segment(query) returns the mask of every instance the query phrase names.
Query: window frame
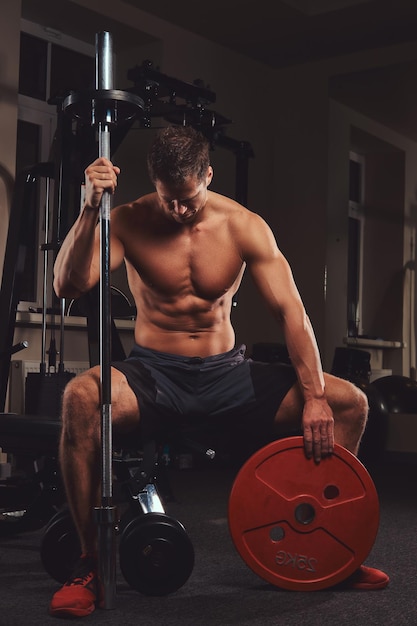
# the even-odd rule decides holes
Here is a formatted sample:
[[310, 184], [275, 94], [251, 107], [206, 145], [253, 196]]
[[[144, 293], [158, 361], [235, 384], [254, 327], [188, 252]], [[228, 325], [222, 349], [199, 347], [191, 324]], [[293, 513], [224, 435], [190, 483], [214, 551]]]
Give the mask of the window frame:
[[[51, 79], [51, 65], [52, 43], [95, 58], [95, 46], [82, 41], [58, 31], [21, 18], [21, 31], [47, 41], [48, 45], [46, 76], [46, 101], [18, 93], [18, 120], [34, 124], [40, 127], [39, 163], [51, 161], [51, 150], [57, 125], [57, 113], [56, 106], [48, 103], [50, 97]], [[43, 298], [45, 265], [45, 253], [41, 246], [51, 240], [53, 226], [50, 219], [46, 220], [46, 207], [47, 197], [49, 197], [48, 215], [52, 215], [54, 193], [53, 192], [53, 181], [50, 181], [49, 192], [46, 184], [41, 184], [39, 188], [39, 205], [37, 231], [37, 244], [38, 250], [36, 266], [35, 287], [36, 292], [34, 301], [21, 300], [18, 304], [18, 311], [38, 310], [43, 308]], [[52, 285], [52, 265], [49, 251], [48, 255], [46, 285]], [[52, 305], [53, 298], [52, 289], [49, 289], [47, 295], [47, 308]], [[48, 237], [45, 235], [45, 221], [49, 221], [49, 228]]]
[[[349, 151], [349, 165], [352, 160], [359, 165], [360, 176], [359, 187], [359, 195], [358, 200], [354, 200], [349, 197], [348, 208], [348, 219], [353, 219], [358, 222], [358, 241], [355, 247], [357, 250], [356, 266], [358, 269], [356, 278], [348, 275], [347, 312], [348, 335], [353, 336], [348, 323], [352, 321], [349, 309], [350, 304], [349, 299], [349, 282], [353, 280], [356, 284], [357, 295], [355, 321], [356, 331], [353, 332], [358, 336], [363, 334], [362, 318], [363, 302], [363, 276], [364, 254], [364, 241], [366, 217], [365, 214], [365, 157], [354, 151]], [[352, 251], [352, 242], [348, 242], [348, 256]], [[348, 260], [348, 273], [351, 265]]]

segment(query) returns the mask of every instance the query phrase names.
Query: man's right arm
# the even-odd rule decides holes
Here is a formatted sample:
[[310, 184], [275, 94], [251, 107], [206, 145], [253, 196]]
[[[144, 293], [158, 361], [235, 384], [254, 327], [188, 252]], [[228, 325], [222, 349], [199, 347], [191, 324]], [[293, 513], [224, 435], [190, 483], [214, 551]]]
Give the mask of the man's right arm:
[[[100, 203], [104, 191], [113, 193], [117, 185], [117, 176], [120, 170], [109, 161], [100, 157], [85, 170], [85, 200], [79, 216], [65, 238], [59, 251], [54, 266], [54, 288], [58, 297], [75, 298], [88, 291], [100, 280], [100, 239], [97, 225]], [[122, 246], [115, 246], [116, 257], [114, 261], [119, 265], [123, 257]]]
[[100, 270], [97, 264], [97, 249], [96, 235], [98, 211], [84, 205], [79, 216], [64, 240], [56, 258], [54, 266], [54, 289], [58, 297], [75, 298], [86, 292], [99, 281]]

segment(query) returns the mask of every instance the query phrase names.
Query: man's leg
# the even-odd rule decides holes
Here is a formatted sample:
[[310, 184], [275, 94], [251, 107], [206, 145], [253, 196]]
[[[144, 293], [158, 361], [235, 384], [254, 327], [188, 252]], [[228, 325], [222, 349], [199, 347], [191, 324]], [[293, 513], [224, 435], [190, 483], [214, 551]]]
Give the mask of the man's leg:
[[[333, 412], [335, 441], [357, 456], [360, 443], [366, 425], [369, 409], [367, 397], [363, 391], [350, 382], [328, 374], [324, 374], [327, 400]], [[276, 415], [275, 421], [277, 432], [296, 426], [300, 426], [303, 407], [303, 399], [298, 383], [290, 389], [285, 397]]]
[[[64, 392], [62, 407], [62, 431], [60, 443], [60, 464], [68, 502], [80, 538], [82, 557], [76, 573], [54, 596], [50, 606], [51, 615], [85, 616], [94, 610], [97, 597], [96, 562], [96, 524], [93, 517], [93, 508], [100, 505], [101, 467], [101, 437], [100, 371], [98, 367], [76, 377], [69, 382]], [[128, 385], [125, 376], [119, 371], [112, 368], [112, 415], [113, 427], [119, 432], [129, 432], [138, 424], [139, 412], [136, 397]]]
[[[365, 393], [353, 384], [347, 381], [325, 373], [326, 397], [333, 412], [334, 420], [335, 441], [357, 456], [361, 439], [366, 426], [369, 409], [368, 401]], [[290, 390], [285, 397], [276, 415], [275, 422], [278, 432], [295, 425], [300, 426], [303, 407], [303, 398], [297, 383]], [[388, 574], [379, 570], [362, 565], [345, 581], [338, 586], [342, 588], [364, 590], [379, 590], [385, 588], [389, 582]]]

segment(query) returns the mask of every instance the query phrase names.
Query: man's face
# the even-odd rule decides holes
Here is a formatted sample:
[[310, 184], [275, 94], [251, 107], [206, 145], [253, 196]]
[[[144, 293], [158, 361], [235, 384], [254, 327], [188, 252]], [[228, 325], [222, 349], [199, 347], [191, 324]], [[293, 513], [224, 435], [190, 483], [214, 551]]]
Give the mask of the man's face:
[[194, 220], [206, 203], [207, 195], [207, 189], [212, 177], [212, 168], [210, 167], [205, 180], [200, 180], [195, 177], [190, 177], [183, 183], [176, 185], [165, 183], [159, 180], [156, 181], [155, 188], [159, 198], [161, 207], [166, 215], [178, 223], [184, 224], [190, 223]]

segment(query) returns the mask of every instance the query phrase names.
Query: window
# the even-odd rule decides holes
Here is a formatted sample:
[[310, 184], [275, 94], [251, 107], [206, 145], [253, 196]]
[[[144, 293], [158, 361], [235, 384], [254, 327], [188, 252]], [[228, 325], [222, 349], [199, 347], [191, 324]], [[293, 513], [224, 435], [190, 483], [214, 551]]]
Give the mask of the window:
[[71, 90], [89, 89], [95, 87], [95, 51], [94, 46], [80, 41], [54, 30], [39, 26], [22, 19], [22, 26], [20, 47], [19, 94], [39, 101], [46, 102], [66, 93]]
[[348, 269], [347, 292], [347, 306], [348, 336], [359, 336], [362, 332], [362, 289], [364, 225], [365, 221], [364, 208], [364, 183], [365, 161], [364, 157], [351, 151], [349, 163], [349, 186], [348, 235]]
[[[60, 96], [64, 96], [70, 91], [93, 88], [94, 84], [95, 70], [95, 49], [93, 45], [86, 44], [56, 31], [22, 20], [20, 51], [18, 118], [16, 174], [38, 163], [52, 160], [52, 146], [56, 129], [57, 105]], [[19, 305], [19, 310], [26, 310], [29, 306], [38, 309], [43, 304], [44, 265], [44, 251], [40, 248], [46, 241], [52, 241], [52, 227], [50, 223], [49, 234], [45, 233], [46, 213], [52, 211], [53, 193], [53, 181], [48, 195], [46, 185], [40, 184], [34, 195], [35, 206], [29, 209], [30, 223], [27, 232], [30, 237], [30, 252], [26, 261], [25, 278]], [[51, 284], [52, 267], [49, 267], [48, 285]], [[48, 306], [50, 306], [52, 294], [48, 294]], [[49, 195], [49, 207], [45, 206]]]
[[22, 32], [20, 42], [19, 92], [19, 94], [43, 101], [47, 101], [47, 82], [48, 42], [44, 40], [24, 32]]

